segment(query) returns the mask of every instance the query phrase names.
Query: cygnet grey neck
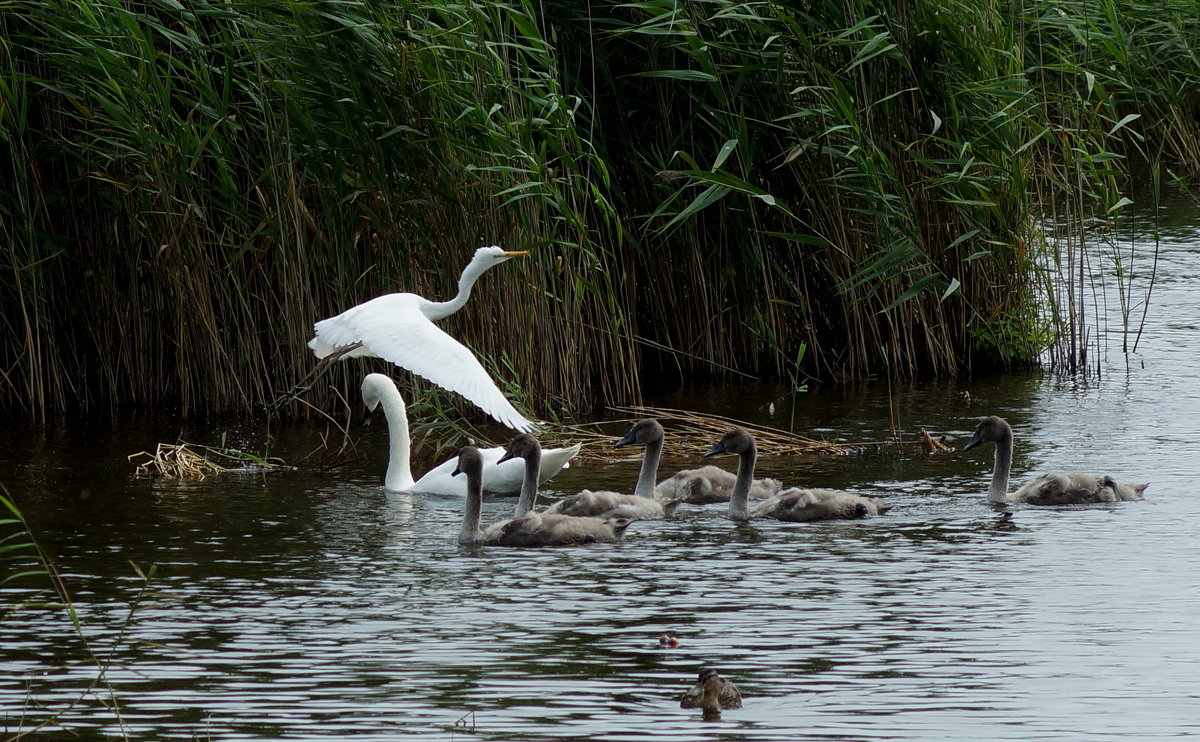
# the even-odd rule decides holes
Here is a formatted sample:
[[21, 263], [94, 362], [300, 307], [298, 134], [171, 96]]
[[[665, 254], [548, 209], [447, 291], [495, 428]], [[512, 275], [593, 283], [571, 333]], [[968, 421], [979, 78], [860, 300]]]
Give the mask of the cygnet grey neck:
[[988, 502], [1002, 503], [1007, 501], [1008, 491], [1008, 483], [1013, 453], [1013, 437], [1011, 429], [1003, 432], [1000, 438], [995, 443], [994, 466], [992, 479], [988, 491]]
[[728, 515], [729, 519], [744, 521], [749, 519], [747, 510], [748, 496], [751, 487], [756, 460], [756, 448], [752, 446], [740, 455], [737, 475], [729, 504]]
[[644, 452], [640, 471], [634, 494], [641, 497], [653, 498], [656, 484], [657, 472], [660, 462], [664, 441], [662, 437], [647, 442]]
[[459, 543], [468, 544], [478, 542], [480, 533], [479, 525], [481, 516], [482, 496], [482, 471], [473, 468], [462, 473], [467, 477], [467, 494], [462, 525], [458, 539]]
[[535, 509], [538, 491], [542, 453], [539, 448], [528, 453], [524, 457], [525, 468], [520, 495], [514, 517], [520, 517]]

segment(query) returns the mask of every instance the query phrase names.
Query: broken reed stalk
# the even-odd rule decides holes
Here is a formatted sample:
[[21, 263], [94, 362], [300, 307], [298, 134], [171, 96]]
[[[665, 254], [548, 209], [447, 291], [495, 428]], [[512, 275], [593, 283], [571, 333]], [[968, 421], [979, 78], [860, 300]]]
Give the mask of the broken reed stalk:
[[136, 465], [135, 476], [157, 476], [170, 479], [204, 480], [209, 476], [233, 472], [241, 473], [291, 470], [295, 468], [276, 458], [263, 458], [239, 451], [182, 442], [175, 444], [159, 443], [153, 454], [146, 451], [132, 454], [126, 458]]

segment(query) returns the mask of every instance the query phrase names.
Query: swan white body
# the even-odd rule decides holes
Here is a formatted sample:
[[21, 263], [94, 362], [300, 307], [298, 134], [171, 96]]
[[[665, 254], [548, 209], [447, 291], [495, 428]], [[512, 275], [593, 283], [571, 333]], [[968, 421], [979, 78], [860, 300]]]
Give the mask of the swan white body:
[[647, 419], [637, 422], [626, 435], [615, 443], [615, 447], [637, 443], [645, 445], [642, 464], [634, 494], [630, 495], [609, 491], [583, 490], [548, 507], [545, 514], [558, 514], [602, 518], [661, 519], [671, 515], [679, 503], [677, 499], [664, 500], [656, 499], [654, 482], [662, 452], [664, 432], [657, 420]]
[[479, 248], [461, 276], [457, 296], [448, 302], [433, 302], [411, 293], [396, 293], [384, 295], [353, 307], [338, 315], [315, 323], [315, 336], [307, 343], [319, 359], [342, 359], [354, 357], [380, 357], [412, 372], [447, 390], [460, 394], [506, 426], [522, 431], [532, 430], [537, 426], [519, 413], [504, 396], [471, 351], [432, 323], [459, 310], [468, 300], [473, 285], [486, 270], [510, 258], [526, 255], [526, 252], [509, 252], [493, 246]]
[[617, 541], [632, 521], [624, 518], [601, 519], [536, 513], [532, 508], [536, 505], [537, 479], [540, 466], [540, 445], [531, 435], [523, 434], [511, 442], [505, 455], [506, 460], [524, 459], [525, 480], [518, 508], [519, 516], [493, 525], [484, 530], [479, 528], [484, 472], [495, 467], [486, 467], [477, 449], [469, 446], [461, 450], [454, 474], [465, 474], [468, 482], [464, 517], [458, 540], [465, 544], [523, 547], [560, 546]]
[[[372, 373], [365, 377], [361, 386], [363, 400], [370, 411], [381, 405], [387, 418], [389, 433], [389, 461], [385, 479], [385, 489], [400, 492], [408, 491], [463, 496], [467, 494], [466, 478], [451, 476], [457, 465], [457, 458], [448, 460], [433, 468], [417, 480], [413, 479], [410, 460], [410, 437], [405, 403], [392, 379], [382, 374]], [[487, 468], [486, 489], [496, 493], [515, 493], [521, 489], [524, 472], [522, 463], [514, 460], [497, 464], [504, 455], [505, 448], [495, 447], [479, 450]], [[549, 479], [569, 465], [569, 461], [580, 451], [580, 443], [570, 447], [547, 449], [542, 453], [540, 475], [542, 479]]]
[[1118, 482], [1112, 477], [1081, 473], [1065, 473], [1053, 472], [1041, 475], [1011, 494], [1007, 492], [1013, 452], [1013, 436], [1011, 427], [1003, 418], [992, 416], [981, 419], [971, 440], [964, 446], [964, 452], [989, 441], [995, 444], [993, 475], [988, 492], [988, 501], [994, 503], [1026, 503], [1034, 505], [1054, 505], [1111, 502], [1143, 499], [1143, 493], [1149, 485]]

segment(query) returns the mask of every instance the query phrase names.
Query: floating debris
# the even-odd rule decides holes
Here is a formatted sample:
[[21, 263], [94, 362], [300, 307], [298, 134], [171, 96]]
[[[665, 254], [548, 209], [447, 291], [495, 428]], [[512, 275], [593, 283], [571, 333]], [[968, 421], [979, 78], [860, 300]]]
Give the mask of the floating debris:
[[170, 479], [204, 480], [209, 476], [227, 473], [256, 473], [296, 469], [275, 458], [265, 458], [233, 449], [225, 449], [182, 442], [175, 444], [159, 443], [154, 453], [145, 451], [133, 454], [126, 458], [136, 465], [135, 476], [157, 476]]
[[939, 439], [935, 439], [929, 434], [925, 428], [920, 428], [921, 440], [919, 444], [922, 451], [929, 454], [942, 452], [946, 452], [952, 450], [945, 442], [946, 439], [944, 435]]

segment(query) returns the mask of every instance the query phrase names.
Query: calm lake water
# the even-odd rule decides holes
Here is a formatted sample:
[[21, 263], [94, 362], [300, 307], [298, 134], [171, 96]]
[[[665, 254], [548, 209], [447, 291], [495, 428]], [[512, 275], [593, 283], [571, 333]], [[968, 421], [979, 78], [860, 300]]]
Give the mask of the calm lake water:
[[[730, 523], [718, 505], [686, 509], [671, 521], [634, 523], [622, 544], [539, 550], [462, 547], [455, 542], [462, 506], [456, 499], [383, 492], [384, 429], [356, 430], [365, 458], [335, 472], [229, 476], [188, 484], [134, 479], [126, 455], [178, 437], [180, 430], [132, 423], [114, 430], [0, 434], [1, 481], [18, 502], [74, 595], [88, 642], [107, 661], [120, 714], [106, 691], [79, 698], [95, 677], [61, 611], [26, 608], [0, 622], [0, 712], [6, 737], [66, 708], [59, 722], [33, 739], [129, 737], [135, 739], [569, 740], [824, 739], [869, 740], [1152, 740], [1200, 735], [1200, 539], [1196, 474], [1200, 464], [1200, 215], [1178, 208], [1164, 228], [1154, 297], [1138, 353], [1125, 357], [1112, 324], [1104, 379], [1081, 384], [1034, 374], [896, 390], [875, 387], [826, 390], [797, 395], [796, 430], [819, 437], [857, 442], [885, 437], [893, 414], [909, 436], [922, 427], [947, 436], [955, 452], [938, 455], [879, 453], [811, 459], [764, 457], [758, 471], [794, 484], [843, 487], [888, 498], [896, 507], [884, 517], [827, 524]], [[985, 502], [992, 448], [960, 453], [978, 417], [1005, 415], [1016, 429], [1015, 481], [1049, 468], [1110, 473], [1125, 481], [1152, 482], [1145, 502], [1066, 508], [1016, 507], [1010, 524]], [[793, 412], [786, 398], [770, 418], [763, 406], [780, 392], [749, 387], [649, 401], [786, 426]], [[710, 723], [678, 707], [677, 696], [704, 666], [715, 666], [742, 688], [746, 706]], [[637, 464], [575, 466], [546, 485], [552, 496], [596, 486], [631, 489]], [[318, 443], [311, 430], [280, 432], [276, 450], [301, 454]], [[133, 618], [129, 607], [143, 586], [131, 563], [157, 570]], [[488, 499], [483, 522], [509, 516], [512, 499]], [[233, 431], [229, 442], [261, 450], [261, 431]], [[29, 594], [11, 584], [0, 588], [8, 604]], [[663, 473], [700, 462], [676, 457], [664, 463]], [[220, 431], [185, 431], [187, 440], [211, 440]], [[679, 637], [677, 649], [658, 648], [663, 632]]]

